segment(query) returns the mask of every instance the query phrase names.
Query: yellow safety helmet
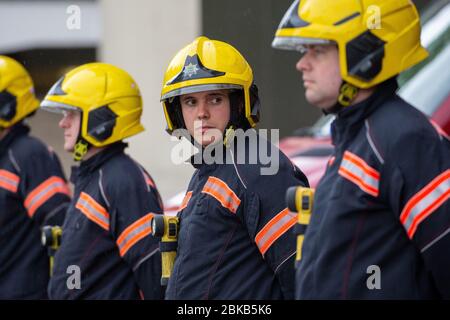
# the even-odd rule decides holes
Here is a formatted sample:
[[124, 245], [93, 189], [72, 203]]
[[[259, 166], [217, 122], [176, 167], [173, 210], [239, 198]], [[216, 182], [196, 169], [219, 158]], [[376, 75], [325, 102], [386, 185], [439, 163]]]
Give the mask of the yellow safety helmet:
[[0, 55], [0, 128], [7, 128], [12, 126], [23, 119], [27, 116], [35, 111], [39, 106], [39, 102], [35, 96], [34, 91], [33, 82], [29, 74], [21, 64], [15, 60], [9, 57]]
[[253, 83], [253, 73], [249, 64], [239, 51], [229, 44], [221, 41], [211, 40], [203, 36], [197, 38], [191, 43], [179, 51], [171, 61], [165, 73], [161, 95], [161, 99], [167, 124], [167, 130], [170, 134], [176, 129], [185, 127], [182, 116], [176, 113], [176, 108], [172, 102], [179, 96], [184, 94], [221, 89], [238, 89], [243, 91], [244, 108], [238, 116], [241, 123], [245, 122], [244, 126], [254, 127], [259, 120], [259, 101], [257, 87]]
[[427, 51], [420, 45], [420, 19], [416, 8], [411, 0], [296, 0], [285, 14], [277, 30], [272, 45], [275, 48], [301, 51], [303, 46], [309, 44], [316, 44], [337, 43], [339, 54], [341, 75], [344, 81], [358, 88], [370, 88], [394, 76], [425, 59], [428, 55]]
[[73, 69], [56, 82], [49, 91], [42, 102], [41, 107], [49, 111], [61, 112], [69, 109], [81, 111], [82, 115], [79, 137], [79, 142], [84, 142], [84, 146], [75, 146], [76, 160], [80, 160], [84, 154], [77, 155], [77, 153], [86, 153], [88, 144], [97, 147], [105, 146], [142, 132], [144, 128], [140, 122], [142, 111], [142, 99], [138, 85], [128, 73], [114, 65], [103, 63], [89, 63]]

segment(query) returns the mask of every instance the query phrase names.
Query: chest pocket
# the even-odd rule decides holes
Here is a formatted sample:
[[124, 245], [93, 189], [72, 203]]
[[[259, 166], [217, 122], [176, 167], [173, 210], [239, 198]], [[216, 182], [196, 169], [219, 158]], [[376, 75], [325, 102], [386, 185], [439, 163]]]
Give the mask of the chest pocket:
[[181, 223], [180, 240], [179, 245], [184, 247], [185, 252], [191, 255], [200, 254], [205, 254], [202, 250], [206, 241], [220, 242], [223, 235], [229, 231], [229, 226], [237, 223], [236, 211], [237, 211], [241, 201], [234, 192], [225, 182], [218, 178], [210, 176], [200, 192], [193, 196], [190, 200], [185, 210], [181, 211]]
[[72, 206], [69, 206], [62, 228], [65, 231], [62, 233], [67, 233], [67, 230], [74, 231], [80, 230], [84, 225], [84, 224], [88, 222], [84, 215], [77, 210]]
[[211, 231], [208, 225], [207, 219], [207, 215], [209, 211], [209, 202], [205, 194], [200, 193], [192, 197], [181, 212], [180, 217], [180, 231], [178, 244], [180, 252], [183, 252], [190, 257], [196, 253], [201, 253], [202, 243], [207, 240], [208, 234]]
[[[340, 164], [338, 160], [335, 160], [335, 156], [329, 159], [325, 173], [320, 180], [320, 185], [317, 187], [317, 191], [314, 199], [318, 199], [319, 197], [324, 198], [324, 197], [330, 200], [336, 200], [340, 198], [343, 194], [343, 190], [346, 186], [347, 182], [338, 174]], [[325, 188], [327, 194], [322, 194], [322, 189]]]

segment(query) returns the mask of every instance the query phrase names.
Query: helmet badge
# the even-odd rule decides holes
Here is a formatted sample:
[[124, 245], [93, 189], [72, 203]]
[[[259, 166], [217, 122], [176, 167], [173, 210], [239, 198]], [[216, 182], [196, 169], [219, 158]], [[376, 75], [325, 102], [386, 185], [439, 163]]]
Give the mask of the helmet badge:
[[183, 71], [184, 76], [190, 78], [194, 75], [196, 75], [199, 70], [198, 65], [196, 64], [188, 63], [190, 64], [186, 65]]

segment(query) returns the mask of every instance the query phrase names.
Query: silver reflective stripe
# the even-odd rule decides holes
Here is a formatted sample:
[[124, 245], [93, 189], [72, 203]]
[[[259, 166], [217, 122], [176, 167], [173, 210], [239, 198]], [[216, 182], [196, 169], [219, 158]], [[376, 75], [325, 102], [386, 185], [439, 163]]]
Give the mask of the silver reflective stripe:
[[38, 195], [35, 195], [27, 206], [27, 208], [32, 208], [35, 203], [37, 202], [51, 190], [55, 188], [64, 188], [64, 183], [61, 181], [55, 181], [37, 194]]
[[136, 265], [132, 268], [133, 272], [135, 272], [142, 264], [143, 263], [150, 258], [161, 249], [157, 248], [151, 252], [136, 263]]
[[[204, 189], [208, 188], [217, 193], [220, 194], [225, 201], [226, 203], [224, 204], [222, 203], [223, 206], [230, 205], [232, 210], [235, 214], [238, 208], [240, 203], [235, 200], [230, 193], [233, 192], [230, 190], [229, 192], [217, 184], [212, 181], [208, 180], [204, 187], [204, 188], [202, 192], [208, 193]], [[217, 199], [220, 203], [222, 201], [218, 199]]]
[[277, 49], [290, 50], [298, 51], [300, 52], [304, 52], [304, 45], [324, 45], [333, 43], [334, 42], [329, 40], [323, 39], [308, 38], [298, 37], [288, 37], [276, 36], [272, 43], [272, 47]]
[[239, 171], [236, 165], [235, 160], [234, 154], [231, 148], [227, 148], [228, 151], [229, 149], [229, 153], [230, 152], [234, 167], [238, 177], [240, 181], [244, 187], [246, 190], [247, 188], [247, 187], [240, 175], [239, 172]]
[[17, 171], [18, 172], [19, 172], [20, 174], [21, 170], [18, 164], [17, 163], [17, 162], [11, 149], [9, 149], [8, 154], [11, 161], [11, 162]]
[[287, 211], [283, 211], [276, 216], [270, 221], [267, 223], [269, 223], [274, 219], [278, 219], [276, 218], [280, 215], [284, 215], [283, 217], [268, 229], [263, 231], [264, 235], [259, 239], [258, 239], [256, 243], [258, 247], [259, 247], [261, 251], [265, 245], [273, 236], [275, 234], [284, 226], [297, 217], [294, 213]]
[[345, 155], [341, 163], [341, 167], [345, 169], [353, 174], [359, 178], [367, 185], [377, 190], [378, 190], [379, 184], [379, 180], [366, 173], [361, 167], [354, 164], [354, 163], [347, 159], [346, 160]]
[[384, 159], [382, 158], [380, 153], [376, 147], [374, 143], [370, 134], [370, 126], [368, 121], [366, 118], [365, 122], [366, 130], [366, 136], [371, 147], [378, 160], [379, 160], [381, 164], [384, 164]]
[[442, 234], [436, 238], [430, 243], [423, 248], [421, 249], [421, 253], [423, 253], [439, 241], [443, 238], [448, 234], [450, 233], [450, 228], [447, 228]]
[[148, 221], [144, 223], [140, 226], [132, 230], [118, 245], [119, 245], [119, 249], [122, 250], [130, 240], [143, 231], [147, 229], [150, 231], [151, 231], [151, 220]]
[[411, 209], [405, 222], [404, 221], [404, 226], [407, 232], [411, 228], [414, 221], [418, 216], [432, 204], [440, 197], [444, 194], [449, 192], [450, 188], [450, 178], [443, 181], [431, 192], [422, 199]]
[[101, 194], [108, 208], [110, 207], [110, 204], [108, 200], [104, 191], [102, 180], [103, 178], [103, 171], [101, 168], [99, 171], [99, 186]]
[[8, 177], [2, 176], [0, 174], [0, 180], [2, 180], [11, 185], [15, 187], [19, 186], [18, 185], [18, 182], [10, 179]]
[[292, 257], [296, 255], [297, 251], [295, 249], [295, 251], [282, 261], [276, 268], [274, 272], [276, 275], [281, 266]]
[[108, 226], [109, 226], [109, 220], [105, 215], [98, 211], [94, 208], [85, 200], [81, 198], [79, 198], [78, 203], [83, 206], [92, 214], [101, 221]]
[[67, 110], [80, 111], [81, 113], [81, 109], [75, 106], [59, 102], [55, 102], [50, 100], [43, 100], [40, 105], [40, 108], [44, 109], [44, 110], [56, 113], [62, 113], [63, 110]]

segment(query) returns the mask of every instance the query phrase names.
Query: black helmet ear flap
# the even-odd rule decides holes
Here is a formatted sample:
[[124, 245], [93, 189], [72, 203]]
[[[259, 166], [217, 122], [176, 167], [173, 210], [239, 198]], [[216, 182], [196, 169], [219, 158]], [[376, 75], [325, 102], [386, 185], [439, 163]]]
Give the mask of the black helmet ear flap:
[[260, 113], [261, 105], [259, 95], [259, 90], [256, 84], [254, 82], [250, 87], [249, 91], [250, 101], [250, 111], [251, 111], [250, 115], [252, 118], [254, 123], [258, 123], [260, 119]]
[[251, 123], [248, 118], [249, 116], [254, 123], [258, 123], [260, 116], [260, 101], [258, 93], [258, 87], [254, 84], [252, 84], [249, 89], [249, 95], [250, 105], [249, 107], [250, 113], [248, 116], [246, 113], [244, 92], [242, 89], [238, 90], [231, 90], [229, 95], [231, 111], [230, 120], [230, 125], [234, 126], [234, 128], [241, 128], [245, 130], [252, 128]]
[[117, 115], [106, 105], [91, 111], [88, 115], [88, 123], [87, 134], [99, 141], [104, 141], [112, 135], [116, 122]]
[[4, 120], [5, 121], [11, 121], [14, 117], [16, 115], [17, 109], [17, 101], [16, 97], [7, 91], [6, 90], [1, 92], [0, 93], [0, 119]]
[[173, 125], [173, 130], [180, 129], [184, 129], [186, 128], [181, 108], [180, 98], [181, 97], [177, 96], [176, 97], [170, 98], [166, 100], [167, 111], [171, 121]]
[[244, 121], [245, 117], [244, 102], [244, 94], [243, 90], [239, 89], [240, 90], [230, 90], [228, 95], [230, 104], [230, 118], [229, 123], [226, 127], [233, 127], [234, 129], [238, 128], [247, 129], [246, 121]]

